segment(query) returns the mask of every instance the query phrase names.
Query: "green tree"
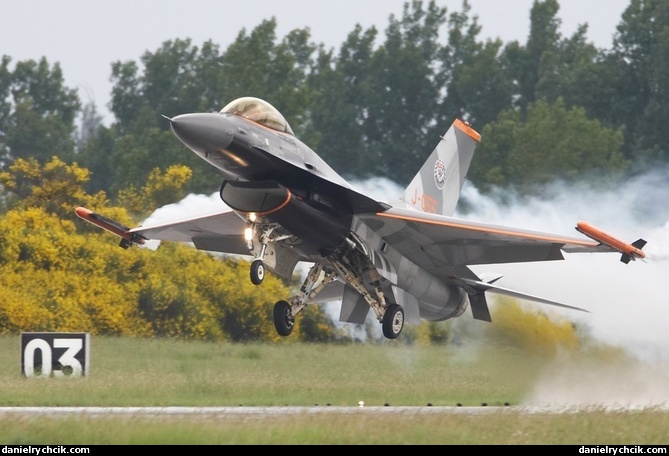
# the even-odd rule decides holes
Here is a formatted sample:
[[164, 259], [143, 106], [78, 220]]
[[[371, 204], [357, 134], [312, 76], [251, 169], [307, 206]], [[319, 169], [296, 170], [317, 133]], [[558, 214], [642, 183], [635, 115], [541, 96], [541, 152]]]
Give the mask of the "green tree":
[[473, 163], [468, 177], [477, 185], [485, 189], [491, 185], [504, 186], [514, 186], [522, 193], [533, 193], [540, 190], [543, 185], [555, 180], [574, 181], [578, 179], [616, 175], [625, 169], [626, 163], [621, 152], [623, 137], [622, 129], [613, 130], [604, 126], [598, 121], [587, 118], [584, 108], [567, 109], [563, 100], [559, 98], [553, 106], [543, 99], [528, 106], [527, 120], [523, 122], [518, 111], [510, 110], [500, 114], [499, 120], [486, 126], [482, 133], [483, 139], [478, 154], [486, 159]]
[[142, 99], [153, 115], [154, 125], [163, 125], [164, 129], [169, 125], [161, 119], [163, 115], [170, 117], [187, 112], [204, 110], [208, 107], [203, 106], [201, 85], [198, 80], [197, 69], [198, 71], [199, 47], [191, 45], [191, 39], [167, 41], [155, 52], [145, 52], [141, 58], [144, 69], [142, 77]]
[[512, 85], [498, 57], [502, 44], [500, 40], [481, 42], [477, 39], [481, 30], [477, 16], [470, 17], [470, 3], [465, 0], [462, 4], [462, 11], [450, 13], [448, 21], [448, 40], [441, 52], [443, 67], [438, 85], [446, 88], [446, 96], [441, 105], [437, 129], [433, 135], [442, 135], [455, 118], [463, 118], [479, 128], [496, 118], [497, 114], [511, 105]]
[[613, 85], [601, 82], [611, 78], [610, 65], [606, 65], [606, 57], [603, 51], [598, 50], [594, 45], [586, 41], [587, 24], [581, 26], [571, 38], [558, 40], [555, 47], [544, 52], [539, 71], [539, 78], [536, 83], [535, 95], [538, 99], [543, 98], [552, 103], [561, 97], [568, 107], [579, 106], [584, 107], [590, 116], [600, 118], [610, 108], [611, 100], [615, 100], [616, 96]]
[[77, 139], [77, 152], [84, 148], [87, 143], [98, 134], [98, 132], [103, 126], [103, 117], [98, 113], [96, 104], [93, 101], [85, 104], [80, 113], [81, 121], [81, 125], [79, 131], [79, 135]]
[[614, 69], [611, 80], [616, 88], [616, 100], [606, 118], [615, 124], [627, 124], [627, 133], [625, 151], [626, 157], [646, 166], [654, 166], [656, 161], [666, 162], [669, 157], [669, 131], [666, 127], [669, 117], [669, 36], [669, 4], [662, 0], [631, 0], [630, 4], [623, 14], [621, 22], [618, 26], [612, 54]]
[[192, 179], [199, 179], [198, 183], [189, 182], [185, 189], [187, 191], [199, 190], [203, 193], [213, 193], [220, 185], [220, 180], [211, 167], [188, 149], [169, 131], [153, 127], [138, 133], [124, 134], [113, 143], [112, 160], [109, 170], [115, 177], [110, 190], [112, 194], [118, 194], [122, 189], [141, 188], [145, 186], [150, 177], [150, 173], [155, 169], [165, 170], [174, 165], [185, 166], [199, 172], [193, 172]]
[[427, 129], [433, 123], [440, 106], [441, 95], [443, 91], [442, 68], [438, 59], [441, 48], [438, 41], [439, 31], [446, 22], [446, 9], [438, 7], [433, 0], [423, 10], [423, 2], [415, 0], [405, 4], [402, 19], [397, 19], [391, 15], [384, 43], [373, 54], [365, 87], [366, 116], [363, 121], [363, 140], [367, 149], [362, 155], [362, 176], [379, 173], [399, 182], [408, 183], [438, 140], [438, 136], [428, 137]]
[[440, 134], [445, 133], [445, 128], [456, 118], [462, 118], [470, 122], [475, 129], [479, 129], [496, 119], [501, 111], [510, 107], [513, 94], [511, 82], [504, 67], [498, 58], [502, 45], [501, 40], [488, 41], [484, 44], [472, 44], [478, 49], [466, 55], [461, 63], [452, 69], [453, 78], [448, 87], [447, 96], [440, 111], [445, 114], [441, 116]]
[[144, 103], [142, 96], [142, 89], [140, 84], [139, 67], [138, 63], [133, 61], [123, 62], [117, 61], [112, 63], [112, 73], [110, 79], [112, 83], [112, 88], [110, 108], [116, 120], [116, 127], [121, 134], [130, 129], [139, 114], [140, 110]]
[[59, 64], [49, 65], [47, 59], [19, 61], [12, 72], [9, 68], [11, 60], [8, 56], [3, 56], [0, 72], [0, 95], [2, 99], [0, 106], [0, 165], [7, 166], [14, 160], [20, 158], [34, 158], [43, 164], [56, 154], [65, 159], [72, 159], [75, 151], [75, 120], [80, 108], [80, 104], [76, 91], [65, 87], [62, 71]]
[[[310, 84], [318, 94], [311, 115], [315, 148], [335, 169], [350, 178], [362, 178], [378, 174], [389, 176], [398, 182], [408, 182], [442, 135], [457, 116], [483, 123], [495, 119], [499, 111], [509, 107], [513, 88], [497, 58], [501, 48], [501, 41], [479, 43], [478, 36], [480, 29], [476, 17], [470, 18], [468, 1], [463, 1], [462, 10], [448, 15], [446, 9], [438, 7], [436, 2], [413, 1], [405, 3], [402, 18], [390, 17], [383, 44], [374, 49], [377, 33], [373, 27], [365, 31], [358, 25], [343, 44], [336, 58], [322, 49]], [[442, 45], [438, 36], [447, 27], [449, 43]]]
[[367, 114], [365, 96], [366, 87], [370, 82], [370, 62], [377, 33], [373, 27], [363, 32], [361, 25], [357, 25], [342, 45], [337, 58], [333, 57], [333, 52], [320, 49], [314, 72], [310, 78], [309, 84], [313, 91], [318, 94], [311, 105], [309, 119], [304, 136], [304, 141], [308, 144], [336, 170], [344, 175], [353, 177], [363, 175], [367, 170], [362, 169], [363, 164], [361, 159], [365, 154], [366, 147], [361, 127]]
[[77, 161], [84, 167], [90, 171], [90, 178], [86, 185], [86, 190], [91, 193], [102, 191], [112, 195], [117, 176], [112, 172], [114, 168], [113, 152], [119, 135], [115, 127], [109, 127], [102, 125], [94, 131], [96, 132], [88, 137], [80, 145], [77, 156]]
[[515, 102], [518, 107], [523, 111], [538, 98], [536, 91], [541, 75], [546, 53], [554, 53], [558, 52], [561, 36], [559, 32], [560, 20], [557, 16], [559, 5], [557, 0], [535, 0], [530, 13], [530, 31], [526, 46], [521, 46], [518, 42], [513, 42], [507, 45], [504, 51], [503, 59], [511, 80], [515, 83], [515, 92], [518, 96]]
[[[268, 99], [290, 120], [295, 120], [298, 126], [305, 122], [309, 96], [306, 78], [312, 64], [311, 56], [315, 48], [309, 42], [309, 33], [305, 30], [293, 30], [282, 42], [277, 44], [275, 35], [276, 21], [265, 21], [247, 36], [243, 29], [235, 42], [221, 55], [218, 47], [208, 40], [201, 48], [192, 45], [190, 39], [167, 41], [155, 52], [146, 52], [141, 59], [141, 65], [135, 62], [115, 62], [112, 67], [112, 111], [118, 119], [113, 130], [104, 132], [103, 138], [114, 137], [115, 141], [95, 142], [95, 148], [87, 148], [86, 153], [91, 156], [84, 162], [93, 164], [95, 170], [111, 170], [112, 179], [101, 177], [99, 181], [101, 188], [115, 193], [122, 188], [133, 186], [139, 188], [146, 179], [148, 171], [154, 168], [166, 169], [172, 165], [183, 164], [195, 171], [188, 187], [193, 192], [212, 193], [221, 185], [218, 176], [203, 160], [191, 153], [174, 138], [169, 129], [169, 122], [162, 116], [172, 116], [189, 112], [216, 111], [235, 98], [250, 95]], [[99, 156], [99, 146], [105, 153], [104, 157]]]
[[170, 131], [168, 120], [162, 117], [203, 110], [202, 87], [197, 78], [199, 48], [192, 46], [190, 40], [165, 41], [156, 52], [145, 52], [141, 58], [142, 66], [135, 62], [115, 62], [112, 66], [112, 80], [113, 84], [111, 108], [117, 120], [111, 128], [103, 131], [86, 149], [86, 157], [83, 162], [90, 165], [94, 173], [92, 189], [102, 188], [114, 195], [124, 188], [142, 188], [154, 168], [165, 169], [172, 165], [182, 164], [197, 171], [189, 184], [191, 190], [214, 192], [220, 184], [213, 173], [204, 172], [210, 167], [180, 143]]
[[343, 339], [342, 331], [338, 331], [334, 326], [330, 318], [324, 311], [322, 307], [318, 305], [309, 306], [302, 310], [297, 318], [294, 337], [303, 342], [317, 343], [332, 342], [337, 342]]
[[282, 112], [298, 136], [306, 129], [308, 108], [314, 97], [306, 83], [314, 65], [313, 56], [317, 48], [310, 40], [310, 33], [308, 29], [298, 29], [291, 31], [283, 40], [278, 41], [276, 35], [276, 19], [265, 20], [249, 33], [242, 29], [234, 42], [226, 50], [220, 60], [220, 73], [227, 76], [221, 88], [227, 99], [226, 103], [242, 96], [253, 96], [265, 99]]

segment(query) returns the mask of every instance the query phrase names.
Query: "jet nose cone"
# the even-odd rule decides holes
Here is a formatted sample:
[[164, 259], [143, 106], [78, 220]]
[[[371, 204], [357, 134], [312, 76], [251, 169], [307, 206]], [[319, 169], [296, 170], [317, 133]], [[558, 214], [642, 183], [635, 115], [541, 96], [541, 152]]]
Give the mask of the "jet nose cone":
[[232, 129], [226, 117], [220, 114], [214, 113], [193, 113], [180, 115], [170, 119], [171, 128], [176, 137], [185, 145], [200, 155], [210, 152], [219, 151], [228, 147], [233, 139]]

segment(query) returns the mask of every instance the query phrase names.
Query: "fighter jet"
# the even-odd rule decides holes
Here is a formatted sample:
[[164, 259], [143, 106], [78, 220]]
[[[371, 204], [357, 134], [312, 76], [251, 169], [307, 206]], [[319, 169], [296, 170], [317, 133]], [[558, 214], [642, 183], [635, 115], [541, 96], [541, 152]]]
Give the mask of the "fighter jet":
[[261, 285], [266, 269], [284, 278], [292, 278], [299, 261], [311, 266], [297, 295], [275, 302], [273, 314], [274, 326], [281, 336], [291, 335], [297, 315], [308, 305], [341, 300], [340, 321], [362, 325], [371, 309], [387, 339], [397, 339], [406, 323], [441, 321], [461, 316], [469, 306], [473, 319], [491, 321], [486, 293], [496, 293], [580, 311], [587, 310], [495, 285], [500, 276], [483, 280], [469, 268], [473, 265], [564, 260], [563, 252], [618, 252], [623, 262], [644, 258], [644, 239], [629, 244], [583, 221], [575, 227], [588, 238], [579, 238], [482, 223], [453, 216], [480, 134], [460, 119], [456, 119], [442, 137], [435, 138], [436, 146], [397, 202], [380, 201], [359, 192], [304, 143], [298, 139], [282, 114], [266, 101], [251, 96], [234, 100], [219, 112], [183, 114], [167, 119], [176, 138], [222, 174], [220, 197], [227, 207], [217, 213], [153, 226], [128, 227], [85, 208], [76, 208], [76, 215], [119, 236], [123, 249], [150, 239], [190, 243], [200, 250], [248, 256], [250, 260], [250, 282]]

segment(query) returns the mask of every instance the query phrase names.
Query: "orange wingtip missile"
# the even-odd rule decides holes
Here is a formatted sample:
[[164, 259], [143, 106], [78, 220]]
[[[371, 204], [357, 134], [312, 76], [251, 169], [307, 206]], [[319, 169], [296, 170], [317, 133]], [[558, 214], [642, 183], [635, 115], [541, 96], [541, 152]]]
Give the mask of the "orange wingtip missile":
[[75, 210], [76, 215], [90, 223], [95, 225], [120, 237], [121, 237], [121, 247], [126, 248], [134, 244], [144, 244], [145, 240], [142, 236], [134, 233], [130, 233], [130, 228], [116, 221], [83, 207], [77, 207]]
[[607, 233], [587, 222], [581, 221], [577, 223], [576, 229], [585, 235], [596, 241], [606, 245], [621, 253], [622, 253], [621, 261], [627, 264], [631, 260], [635, 260], [638, 258], [645, 258], [645, 253], [641, 250], [646, 244], [646, 240], [640, 239], [630, 244]]

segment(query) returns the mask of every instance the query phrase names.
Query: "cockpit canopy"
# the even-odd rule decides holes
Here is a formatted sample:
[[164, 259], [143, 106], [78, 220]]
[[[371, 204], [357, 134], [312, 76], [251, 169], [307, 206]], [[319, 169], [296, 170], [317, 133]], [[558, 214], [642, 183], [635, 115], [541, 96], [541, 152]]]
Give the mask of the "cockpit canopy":
[[261, 99], [253, 97], [242, 97], [231, 102], [219, 112], [226, 113], [240, 116], [250, 120], [274, 130], [294, 135], [293, 131], [281, 113], [269, 103]]

